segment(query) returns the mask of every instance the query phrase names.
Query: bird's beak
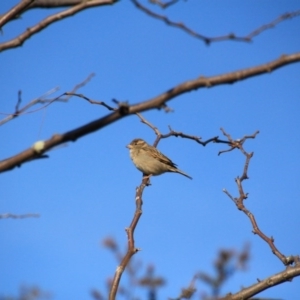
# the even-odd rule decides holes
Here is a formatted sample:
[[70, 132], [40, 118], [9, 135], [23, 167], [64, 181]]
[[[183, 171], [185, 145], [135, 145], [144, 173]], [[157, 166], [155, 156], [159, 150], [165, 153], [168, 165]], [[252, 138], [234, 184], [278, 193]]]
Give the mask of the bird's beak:
[[132, 147], [132, 145], [128, 144], [126, 147], [126, 148], [131, 149]]

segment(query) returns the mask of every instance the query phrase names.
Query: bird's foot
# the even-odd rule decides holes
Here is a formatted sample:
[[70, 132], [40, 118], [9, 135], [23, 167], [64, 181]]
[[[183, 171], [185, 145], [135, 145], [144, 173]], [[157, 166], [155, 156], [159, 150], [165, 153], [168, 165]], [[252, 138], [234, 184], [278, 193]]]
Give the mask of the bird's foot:
[[150, 178], [152, 175], [152, 174], [149, 175], [143, 174], [143, 178], [142, 182], [147, 186], [150, 186], [151, 185]]

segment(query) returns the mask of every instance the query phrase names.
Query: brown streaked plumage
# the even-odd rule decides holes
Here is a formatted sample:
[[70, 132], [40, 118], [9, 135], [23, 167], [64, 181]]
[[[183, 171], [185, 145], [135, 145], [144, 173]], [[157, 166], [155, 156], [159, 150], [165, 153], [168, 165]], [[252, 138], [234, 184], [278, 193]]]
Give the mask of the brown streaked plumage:
[[158, 175], [162, 174], [166, 172], [172, 172], [181, 174], [191, 179], [191, 177], [176, 167], [178, 166], [174, 163], [166, 156], [154, 147], [148, 144], [142, 139], [135, 139], [126, 147], [130, 149], [130, 156], [132, 160], [135, 165], [143, 174], [148, 175]]

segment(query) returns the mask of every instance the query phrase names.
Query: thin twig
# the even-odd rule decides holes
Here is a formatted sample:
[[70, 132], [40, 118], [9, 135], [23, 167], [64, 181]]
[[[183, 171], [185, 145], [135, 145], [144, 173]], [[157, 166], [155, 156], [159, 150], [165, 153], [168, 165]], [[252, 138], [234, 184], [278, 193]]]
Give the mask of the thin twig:
[[153, 144], [154, 147], [156, 147], [161, 139], [170, 137], [171, 136], [180, 137], [193, 140], [202, 145], [202, 146], [206, 146], [207, 144], [211, 142], [216, 143], [224, 143], [229, 144], [230, 142], [223, 140], [221, 140], [217, 137], [219, 136], [213, 137], [205, 141], [202, 141], [200, 137], [186, 134], [181, 132], [175, 131], [169, 125], [169, 128], [170, 132], [166, 134], [162, 134], [158, 129], [157, 127], [156, 127], [144, 118], [140, 113], [136, 113], [136, 115], [140, 118], [141, 122], [153, 129], [156, 135], [157, 136], [155, 141]]
[[[140, 113], [136, 113], [136, 115], [140, 118], [141, 122], [145, 124], [150, 127], [150, 128], [154, 130], [154, 131], [157, 136], [161, 136], [161, 134], [157, 127], [156, 127], [144, 118]], [[155, 147], [157, 145], [156, 143]]]
[[288, 19], [291, 19], [300, 15], [300, 10], [298, 10], [293, 12], [287, 13], [285, 13], [281, 15], [271, 22], [260, 27], [256, 29], [247, 35], [245, 38], [251, 40], [256, 36], [268, 29], [272, 29], [273, 28], [279, 23]]
[[209, 37], [199, 33], [193, 30], [188, 27], [183, 23], [179, 22], [175, 22], [171, 20], [167, 17], [156, 13], [152, 11], [146, 7], [136, 0], [131, 0], [136, 7], [147, 14], [166, 23], [167, 25], [179, 28], [192, 36], [199, 39], [203, 41], [208, 45], [213, 42], [216, 42], [228, 40], [243, 42], [251, 42], [253, 38], [261, 33], [266, 30], [272, 28], [279, 23], [287, 19], [291, 19], [300, 15], [300, 10], [293, 12], [284, 14], [280, 16], [273, 21], [267, 24], [261, 26], [253, 31], [247, 35], [243, 37], [241, 36], [237, 36], [233, 33], [221, 36], [215, 37]]
[[79, 94], [66, 92], [66, 93], [62, 94], [65, 95], [72, 96], [76, 96], [85, 100], [92, 104], [94, 104], [101, 105], [105, 107], [109, 110], [112, 111], [116, 111], [117, 109], [112, 107], [108, 105], [104, 102], [103, 101], [99, 101], [93, 100], [87, 97], [82, 94]]
[[[45, 108], [54, 102], [67, 102], [77, 90], [87, 84], [91, 79], [94, 75], [94, 73], [91, 73], [85, 80], [78, 84], [74, 86], [74, 87], [70, 93], [65, 93], [53, 99], [45, 99], [45, 98], [59, 90], [59, 87], [54, 88], [49, 91], [43, 95], [35, 99], [34, 99], [21, 108], [19, 108], [21, 103], [21, 91], [18, 92], [18, 99], [14, 113], [6, 113], [0, 112], [0, 114], [4, 115], [8, 115], [6, 117], [1, 120], [0, 121], [0, 126], [13, 119], [21, 115], [26, 114], [33, 113], [40, 110]], [[37, 104], [45, 104], [45, 105], [39, 108], [34, 110], [29, 111], [27, 110]], [[67, 95], [67, 97], [63, 98], [64, 95]]]

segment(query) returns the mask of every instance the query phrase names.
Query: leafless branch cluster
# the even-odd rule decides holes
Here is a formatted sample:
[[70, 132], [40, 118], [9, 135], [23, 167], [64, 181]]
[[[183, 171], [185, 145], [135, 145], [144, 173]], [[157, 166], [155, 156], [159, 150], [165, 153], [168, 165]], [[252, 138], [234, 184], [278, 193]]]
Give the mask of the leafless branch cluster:
[[[4, 115], [8, 115], [6, 117], [1, 120], [0, 121], [0, 126], [13, 119], [21, 115], [26, 114], [32, 113], [45, 108], [51, 104], [55, 102], [68, 102], [71, 97], [75, 95], [84, 98], [82, 95], [74, 93], [88, 83], [95, 74], [92, 73], [82, 82], [74, 86], [72, 90], [70, 92], [66, 92], [59, 96], [52, 99], [48, 99], [46, 98], [60, 89], [56, 87], [47, 92], [43, 95], [37, 98], [32, 100], [21, 108], [20, 107], [22, 100], [22, 90], [18, 91], [18, 98], [14, 113], [8, 113], [0, 112], [0, 114]], [[43, 106], [37, 109], [32, 110], [28, 111], [29, 109], [38, 104], [43, 104]]]
[[127, 252], [123, 258], [115, 273], [112, 283], [111, 288], [109, 295], [109, 300], [114, 300], [117, 292], [121, 277], [126, 267], [129, 263], [132, 256], [140, 250], [135, 247], [134, 234], [135, 229], [142, 214], [142, 206], [143, 202], [142, 199], [143, 189], [147, 186], [148, 178], [142, 178], [142, 182], [139, 187], [136, 188], [136, 194], [135, 198], [136, 204], [136, 209], [132, 221], [130, 225], [126, 230], [127, 235], [128, 239], [128, 245]]
[[[300, 61], [300, 53], [289, 55], [284, 55], [277, 59], [266, 64], [242, 70], [220, 75], [209, 77], [201, 77], [184, 82], [161, 94], [153, 98], [136, 104], [130, 105], [125, 102], [113, 101], [117, 103], [117, 107], [113, 108], [101, 101], [92, 100], [85, 96], [74, 93], [66, 93], [61, 96], [70, 95], [78, 96], [94, 104], [99, 104], [115, 111], [101, 118], [86, 124], [82, 126], [62, 134], [56, 134], [47, 140], [38, 142], [38, 149], [36, 143], [28, 149], [16, 155], [1, 161], [0, 162], [0, 172], [8, 171], [29, 161], [43, 157], [44, 153], [61, 144], [72, 141], [73, 142], [82, 137], [93, 132], [101, 129], [115, 122], [120, 120], [126, 116], [152, 109], [166, 109], [166, 103], [172, 99], [184, 93], [204, 87], [210, 87], [222, 84], [227, 84], [231, 83], [272, 71], [288, 64]], [[51, 103], [55, 101], [59, 101], [61, 97], [56, 97]]]
[[[228, 141], [221, 140], [217, 137], [213, 137], [205, 142], [202, 142], [200, 137], [190, 135], [176, 132], [170, 129], [169, 133], [165, 135], [161, 134], [157, 127], [144, 118], [141, 114], [137, 113], [137, 115], [143, 123], [151, 128], [157, 136], [153, 146], [156, 146], [162, 138], [166, 138], [172, 136], [180, 136], [183, 138], [191, 139], [204, 146], [209, 142], [220, 143], [224, 143], [228, 145], [228, 149], [219, 151], [219, 155], [236, 149], [240, 151], [247, 157], [244, 166], [242, 176], [236, 178], [239, 193], [240, 197], [234, 198], [225, 188], [224, 191], [234, 202], [239, 210], [243, 211], [249, 218], [253, 227], [253, 232], [267, 242], [273, 252], [283, 263], [287, 268], [283, 271], [264, 280], [259, 280], [257, 283], [234, 294], [230, 294], [223, 298], [219, 297], [220, 288], [224, 281], [228, 278], [227, 267], [228, 263], [234, 256], [234, 252], [226, 251], [221, 251], [219, 259], [215, 264], [217, 272], [217, 276], [215, 278], [202, 272], [195, 275], [189, 287], [182, 290], [181, 295], [177, 299], [189, 299], [196, 291], [195, 285], [196, 279], [206, 282], [212, 287], [214, 299], [230, 300], [247, 299], [277, 284], [291, 280], [292, 278], [300, 275], [300, 258], [298, 255], [294, 256], [285, 256], [275, 247], [273, 238], [268, 238], [259, 228], [253, 214], [245, 207], [244, 202], [247, 197], [243, 190], [242, 182], [248, 178], [248, 169], [250, 161], [254, 153], [247, 153], [244, 148], [244, 143], [249, 139], [254, 139], [260, 131], [257, 131], [251, 135], [246, 135], [240, 139], [234, 140], [222, 127], [221, 130]], [[143, 177], [142, 182], [136, 190], [136, 209], [130, 226], [126, 229], [128, 240], [128, 249], [116, 271], [111, 287], [109, 300], [115, 299], [122, 274], [129, 263], [131, 258], [139, 249], [135, 247], [134, 236], [134, 231], [141, 216], [142, 212], [142, 195], [145, 187], [149, 185], [148, 177]], [[249, 257], [249, 252], [247, 248], [238, 255], [237, 254], [239, 265], [244, 267]]]
[[[136, 114], [142, 122], [151, 128], [156, 136], [154, 143], [155, 148], [162, 139], [173, 136], [191, 140], [203, 146], [212, 143], [220, 143], [228, 145], [228, 149], [219, 151], [218, 155], [238, 149], [246, 158], [241, 176], [235, 179], [238, 191], [238, 197], [233, 197], [226, 189], [222, 190], [250, 220], [254, 233], [267, 243], [273, 253], [285, 266], [284, 270], [252, 285], [234, 294], [229, 294], [222, 298], [219, 297], [220, 287], [229, 276], [227, 268], [229, 263], [234, 259], [243, 267], [249, 258], [249, 253], [247, 249], [238, 254], [227, 250], [220, 251], [219, 257], [215, 264], [216, 276], [212, 276], [202, 272], [195, 274], [189, 286], [183, 290], [177, 299], [189, 299], [195, 292], [197, 279], [211, 286], [215, 299], [226, 300], [248, 299], [262, 291], [281, 283], [291, 280], [295, 277], [300, 275], [300, 259], [298, 255], [283, 255], [275, 245], [273, 237], [269, 237], [260, 229], [253, 213], [246, 208], [244, 200], [248, 198], [248, 194], [244, 192], [243, 182], [248, 178], [248, 169], [253, 153], [249, 153], [244, 149], [244, 145], [247, 140], [256, 138], [258, 131], [250, 135], [246, 135], [242, 138], [234, 140], [225, 130], [220, 128], [227, 141], [215, 136], [203, 141], [201, 137], [173, 130], [169, 125], [169, 133], [163, 134], [139, 113], [152, 109], [162, 109], [167, 112], [173, 111], [167, 106], [167, 102], [182, 94], [201, 88], [217, 86], [223, 84], [231, 84], [255, 76], [268, 73], [286, 65], [300, 61], [300, 52], [288, 55], [284, 55], [268, 63], [224, 74], [208, 77], [202, 76], [179, 84], [153, 98], [134, 104], [130, 104], [126, 101], [112, 100], [113, 106], [109, 105], [104, 101], [94, 100], [76, 91], [90, 81], [93, 74], [81, 83], [75, 86], [72, 90], [52, 99], [48, 97], [59, 89], [55, 88], [21, 107], [22, 101], [22, 91], [18, 91], [18, 96], [14, 112], [6, 114], [2, 113], [7, 116], [0, 121], [0, 125], [26, 113], [31, 113], [44, 108], [55, 102], [66, 102], [73, 96], [83, 99], [91, 104], [104, 106], [110, 113], [96, 120], [64, 133], [54, 135], [47, 140], [35, 142], [31, 147], [11, 157], [0, 161], [0, 172], [4, 172], [20, 166], [24, 163], [37, 159], [48, 158], [47, 153], [55, 147], [70, 141], [74, 142], [78, 139], [93, 132], [101, 129], [129, 115]], [[0, 43], [0, 51], [2, 51], [20, 46], [28, 39], [48, 26], [58, 21], [73, 15], [88, 8], [115, 4], [117, 0], [24, 0], [0, 16], [0, 28], [3, 32], [3, 27], [11, 21], [18, 19], [23, 14], [32, 9], [55, 8], [62, 8], [61, 11], [47, 17], [28, 29], [12, 40]], [[112, 280], [109, 284], [109, 300], [115, 299], [119, 288], [122, 275], [125, 269], [130, 269], [131, 258], [139, 251], [135, 244], [134, 233], [142, 214], [143, 196], [143, 191], [149, 184], [149, 178], [143, 177], [140, 185], [135, 190], [135, 209], [130, 226], [126, 228], [127, 238], [127, 251], [125, 255], [120, 254], [111, 240], [105, 240], [106, 246], [111, 248], [117, 255], [119, 264]], [[252, 41], [254, 37], [284, 21], [300, 15], [300, 10], [283, 14], [271, 22], [261, 26], [244, 36], [238, 36], [232, 33], [216, 37], [208, 37], [193, 30], [181, 22], [175, 22], [166, 16], [161, 15], [149, 9], [136, 0], [131, 0], [136, 7], [150, 16], [162, 21], [170, 26], [178, 28], [208, 44], [213, 42], [229, 40], [247, 42]], [[38, 217], [38, 214], [31, 213], [18, 215], [8, 213], [0, 215], [0, 219]], [[163, 283], [153, 279], [150, 268], [149, 273], [140, 283], [151, 287]], [[178, 0], [172, 0], [165, 2], [158, 0], [150, 0], [150, 2], [164, 9], [178, 2]], [[38, 104], [43, 104], [40, 108], [29, 111], [29, 109]], [[95, 299], [100, 299], [101, 295], [94, 291], [93, 295]], [[37, 294], [36, 290], [33, 290], [33, 295]]]
[[[146, 186], [149, 186], [150, 181], [148, 176], [143, 176], [142, 182], [138, 188], [137, 186], [135, 199], [136, 203], [136, 209], [134, 214], [133, 219], [130, 225], [126, 230], [128, 239], [128, 246], [126, 254], [121, 261], [120, 265], [118, 266], [113, 279], [109, 296], [109, 299], [111, 300], [115, 299], [119, 284], [123, 273], [125, 269], [129, 263], [132, 256], [140, 250], [135, 247], [134, 236], [134, 231], [140, 218], [142, 214], [142, 203], [143, 205], [142, 196], [143, 192]], [[203, 143], [200, 138], [195, 136], [188, 135], [183, 133], [178, 133], [170, 129], [169, 133], [165, 135], [162, 135], [156, 126], [155, 126], [144, 118], [140, 113], [136, 113], [139, 118], [140, 118], [141, 122], [150, 127], [155, 133], [157, 137], [154, 143], [155, 148], [159, 142], [161, 138], [166, 138], [172, 136], [181, 136], [182, 138], [186, 138], [194, 140], [204, 146], [209, 142], [219, 142], [218, 137], [215, 137]], [[226, 141], [219, 141], [224, 142]]]
[[244, 180], [248, 179], [248, 169], [250, 161], [253, 156], [253, 152], [246, 152], [243, 145], [247, 139], [254, 139], [259, 132], [257, 131], [251, 135], [246, 135], [241, 139], [234, 140], [222, 127], [221, 130], [228, 140], [230, 148], [227, 150], [220, 151], [219, 154], [231, 151], [237, 148], [246, 158], [242, 175], [235, 179], [240, 197], [233, 197], [225, 188], [223, 191], [235, 204], [240, 211], [244, 212], [249, 219], [253, 227], [253, 233], [258, 235], [262, 239], [269, 245], [272, 251], [282, 262], [286, 266], [287, 266], [285, 270], [266, 279], [257, 281], [259, 282], [247, 288], [245, 288], [236, 294], [232, 294], [220, 299], [227, 300], [247, 299], [275, 285], [291, 280], [292, 278], [300, 275], [300, 259], [299, 255], [292, 256], [286, 256], [281, 253], [274, 244], [274, 240], [273, 237], [267, 237], [259, 228], [254, 216], [246, 207], [243, 201], [248, 198], [248, 194], [244, 192], [243, 186], [242, 184]]
[[139, 118], [140, 118], [141, 122], [145, 124], [150, 127], [154, 131], [156, 135], [156, 139], [153, 144], [154, 147], [156, 147], [161, 139], [167, 138], [172, 136], [184, 138], [196, 141], [197, 143], [203, 145], [201, 146], [206, 146], [207, 144], [211, 142], [218, 143], [222, 143], [229, 144], [229, 142], [224, 140], [219, 139], [218, 136], [214, 137], [211, 138], [205, 141], [202, 141], [201, 137], [190, 135], [180, 132], [174, 131], [169, 125], [169, 133], [165, 134], [163, 134], [152, 124], [143, 117], [140, 113], [136, 113]]
[[[57, 87], [44, 95], [33, 100], [20, 109], [19, 107], [21, 102], [19, 93], [18, 101], [16, 107], [15, 112], [11, 113], [6, 113], [0, 112], [0, 114], [4, 114], [8, 116], [0, 121], [0, 125], [22, 114], [34, 105], [39, 103], [47, 106], [54, 102], [67, 102], [71, 96], [76, 96], [86, 100], [92, 104], [96, 104], [104, 106], [108, 109], [119, 113], [119, 117], [115, 116], [112, 118], [104, 118], [111, 120], [117, 120], [125, 115], [132, 114], [156, 108], [157, 109], [163, 109], [168, 112], [172, 110], [167, 107], [167, 102], [180, 95], [200, 88], [211, 87], [224, 84], [232, 84], [238, 81], [244, 80], [249, 78], [255, 76], [271, 72], [286, 65], [300, 61], [300, 52], [289, 55], [284, 55], [268, 63], [254, 67], [214, 76], [208, 77], [201, 76], [198, 78], [184, 82], [153, 98], [134, 105], [129, 106], [126, 102], [119, 103], [117, 100], [112, 101], [118, 104], [118, 108], [114, 108], [106, 104], [105, 102], [93, 100], [81, 94], [74, 93], [80, 88], [86, 84], [94, 75], [94, 74], [89, 75], [83, 82], [75, 86], [72, 91], [63, 93], [63, 94], [53, 99], [46, 99], [44, 98], [58, 89]], [[26, 112], [31, 113], [37, 110]]]
[[35, 8], [52, 8], [71, 7], [64, 10], [49, 16], [44, 19], [35, 25], [27, 29], [17, 37], [11, 40], [6, 42], [0, 43], [0, 52], [9, 49], [21, 46], [25, 41], [35, 34], [39, 32], [55, 22], [62, 20], [88, 8], [96, 7], [106, 5], [111, 5], [117, 2], [119, 0], [64, 0], [60, 1], [56, 0], [24, 0], [11, 9], [6, 13], [0, 16], [0, 30], [6, 24], [10, 21], [20, 17], [24, 13], [30, 9]]
[[260, 230], [253, 214], [246, 208], [244, 204], [244, 200], [248, 198], [248, 194], [244, 192], [243, 186], [242, 184], [244, 180], [248, 179], [248, 169], [250, 161], [253, 156], [253, 152], [247, 153], [244, 149], [243, 145], [246, 140], [251, 138], [251, 139], [255, 138], [259, 131], [256, 131], [253, 135], [245, 136], [241, 139], [233, 140], [231, 136], [222, 129], [221, 129], [223, 133], [227, 138], [230, 144], [230, 150], [220, 151], [219, 154], [230, 151], [234, 149], [239, 149], [246, 158], [244, 168], [241, 177], [237, 177], [235, 180], [238, 188], [239, 193], [239, 197], [233, 197], [225, 188], [223, 193], [226, 193], [235, 204], [239, 210], [243, 212], [247, 215], [250, 220], [253, 227], [253, 233], [259, 235], [264, 241], [268, 243], [273, 253], [281, 260], [284, 265], [291, 265], [295, 263], [299, 263], [300, 261], [298, 256], [294, 257], [295, 256], [284, 256], [275, 246], [273, 237], [268, 237]]
[[[111, 5], [117, 2], [118, 0], [47, 0], [23, 0], [7, 12], [0, 16], [0, 31], [9, 22], [18, 18], [27, 11], [33, 9], [37, 9], [66, 8], [66, 9], [47, 17], [35, 25], [29, 28], [12, 40], [0, 43], [0, 52], [9, 49], [21, 46], [30, 37], [56, 22], [71, 16], [88, 8], [97, 7], [107, 5]], [[300, 15], [300, 10], [293, 12], [283, 14], [269, 23], [261, 26], [251, 32], [245, 36], [237, 36], [236, 34], [232, 33], [216, 37], [209, 37], [199, 33], [191, 29], [182, 22], [174, 22], [167, 17], [154, 12], [136, 0], [131, 0], [136, 7], [150, 16], [166, 23], [167, 25], [181, 29], [190, 35], [203, 41], [208, 45], [213, 42], [230, 40], [237, 41], [248, 42], [252, 41], [254, 37], [266, 30], [272, 28], [282, 21], [296, 17]], [[149, 1], [164, 9], [178, 2], [178, 0], [173, 0], [165, 2], [154, 0]]]

